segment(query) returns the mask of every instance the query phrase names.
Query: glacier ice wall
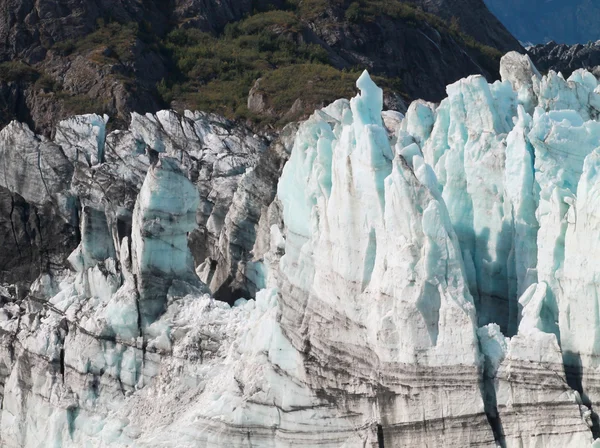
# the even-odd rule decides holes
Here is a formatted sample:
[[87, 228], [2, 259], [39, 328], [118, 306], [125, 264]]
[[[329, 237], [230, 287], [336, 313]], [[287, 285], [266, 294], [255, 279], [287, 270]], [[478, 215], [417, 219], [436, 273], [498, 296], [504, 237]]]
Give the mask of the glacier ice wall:
[[[600, 133], [598, 118], [598, 80], [585, 70], [576, 71], [568, 80], [553, 72], [542, 78], [527, 57], [512, 53], [502, 58], [503, 81], [489, 85], [479, 77], [472, 77], [448, 87], [449, 97], [436, 108], [436, 120], [432, 127], [427, 119], [420, 120], [422, 127], [431, 127], [431, 137], [421, 146], [425, 158], [434, 168], [460, 242], [480, 325], [492, 325], [481, 330], [486, 340], [499, 341], [506, 336], [513, 336], [502, 351], [502, 363], [486, 373], [496, 388], [487, 396], [488, 412], [496, 415], [496, 432], [510, 445], [536, 439], [546, 446], [583, 446], [585, 439], [575, 440], [572, 434], [580, 413], [598, 437], [597, 416], [580, 405], [598, 406], [597, 364], [592, 360], [597, 352], [595, 330], [598, 317], [596, 279], [598, 267], [594, 250], [595, 232], [586, 230], [590, 223], [588, 192], [594, 184], [596, 150]], [[548, 425], [557, 433], [550, 440], [541, 429], [529, 433], [525, 422], [519, 421], [534, 402], [543, 407], [552, 402], [551, 418], [538, 419], [531, 408], [529, 427]], [[498, 355], [483, 348], [486, 359], [499, 363]], [[570, 405], [574, 389], [580, 412]], [[584, 237], [587, 243], [578, 242], [575, 232]], [[562, 415], [563, 423], [557, 422], [557, 414]], [[541, 394], [553, 394], [553, 399]]]
[[[281, 326], [295, 348], [313, 359], [306, 367], [312, 388], [326, 390], [334, 402], [341, 402], [346, 394], [362, 396], [361, 414], [386, 427], [385, 438], [392, 445], [436, 443], [460, 444], [462, 439], [484, 444], [488, 436], [478, 384], [478, 353], [475, 329], [475, 311], [465, 278], [459, 246], [432, 171], [417, 155], [410, 163], [391, 147], [381, 118], [382, 92], [365, 74], [356, 82], [362, 93], [349, 102], [340, 100], [314, 116], [300, 127], [290, 160], [284, 169], [278, 191], [286, 227], [285, 254], [281, 259], [277, 276], [280, 294]], [[444, 425], [429, 433], [422, 425], [423, 421], [443, 421]], [[474, 429], [465, 433], [458, 422], [467, 419]], [[453, 385], [463, 380], [463, 386], [457, 389]]]
[[[463, 446], [494, 447], [589, 447], [600, 433], [596, 411], [600, 405], [599, 358], [600, 206], [600, 86], [591, 73], [577, 70], [568, 80], [553, 72], [542, 77], [528, 58], [511, 52], [502, 59], [502, 80], [489, 85], [480, 75], [455, 82], [440, 105], [416, 101], [404, 116], [383, 110], [382, 93], [365, 72], [357, 82], [360, 93], [350, 101], [340, 100], [314, 113], [306, 122], [288, 128], [267, 147], [265, 139], [212, 115], [163, 111], [153, 115], [133, 115], [130, 130], [105, 133], [106, 118], [88, 114], [60, 122], [53, 142], [34, 135], [24, 124], [12, 123], [0, 133], [0, 187], [37, 210], [49, 208], [67, 225], [76, 225], [80, 242], [68, 258], [68, 270], [57, 255], [28, 291], [0, 286], [0, 375], [2, 391], [0, 438], [2, 446], [321, 447]], [[37, 214], [40, 223], [51, 214]]]

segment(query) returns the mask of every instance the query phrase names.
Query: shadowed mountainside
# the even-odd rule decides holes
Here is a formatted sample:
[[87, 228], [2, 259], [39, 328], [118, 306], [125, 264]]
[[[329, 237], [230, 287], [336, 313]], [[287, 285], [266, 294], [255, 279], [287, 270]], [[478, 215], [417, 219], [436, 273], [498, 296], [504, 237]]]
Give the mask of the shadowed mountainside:
[[48, 134], [59, 119], [78, 113], [106, 113], [111, 116], [110, 127], [125, 127], [131, 111], [152, 112], [164, 108], [204, 110], [262, 125], [280, 126], [301, 117], [336, 98], [354, 95], [354, 83], [361, 69], [368, 68], [386, 90], [386, 107], [402, 109], [404, 101], [419, 97], [429, 100], [441, 100], [447, 84], [470, 74], [481, 73], [490, 79], [497, 77], [498, 61], [502, 52], [520, 48], [518, 44], [489, 12], [481, 0], [403, 2], [375, 0], [287, 0], [234, 1], [230, 0], [117, 1], [109, 0], [1, 0], [0, 6], [0, 95], [0, 123], [4, 124], [15, 118], [28, 123], [37, 131]]

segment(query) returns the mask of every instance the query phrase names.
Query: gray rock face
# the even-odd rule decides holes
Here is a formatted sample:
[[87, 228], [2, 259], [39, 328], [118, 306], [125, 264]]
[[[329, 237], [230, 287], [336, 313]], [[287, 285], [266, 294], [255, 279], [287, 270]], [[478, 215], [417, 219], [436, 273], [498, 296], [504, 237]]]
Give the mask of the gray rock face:
[[53, 0], [3, 0], [0, 4], [3, 13], [0, 20], [0, 54], [3, 59], [17, 57], [22, 57], [32, 62], [37, 62], [44, 58], [47, 50], [52, 44], [69, 39], [78, 39], [93, 31], [96, 27], [97, 20], [113, 20], [121, 23], [130, 22], [140, 23], [146, 21], [151, 24], [154, 31], [160, 34], [166, 29], [170, 20], [187, 22], [189, 26], [193, 26], [208, 31], [218, 30], [228, 22], [239, 19], [252, 10], [252, 2], [248, 0], [239, 1], [223, 0], [176, 0], [167, 8], [162, 2], [154, 0], [141, 3], [134, 0], [119, 1], [111, 0], [88, 1], [78, 0], [57, 1]]
[[593, 70], [600, 66], [600, 42], [589, 42], [585, 45], [579, 44], [572, 45], [560, 44], [553, 42], [537, 45], [528, 48], [528, 53], [538, 68], [543, 72], [551, 70], [562, 72], [566, 78], [574, 71], [580, 68], [584, 68], [589, 70]]
[[333, 12], [329, 17], [315, 19], [312, 29], [319, 39], [326, 43], [335, 56], [332, 60], [337, 68], [365, 67], [372, 73], [401, 78], [405, 91], [415, 98], [438, 101], [445, 96], [445, 87], [456, 80], [474, 73], [480, 73], [491, 80], [496, 77], [497, 66], [482, 66], [476, 52], [465, 48], [449, 33], [439, 31], [433, 26], [425, 22], [418, 27], [411, 26], [406, 20], [394, 19], [385, 16], [379, 17], [376, 22], [368, 22], [361, 24], [350, 24]]
[[[253, 7], [260, 6], [255, 2], [248, 0], [176, 0], [172, 14], [172, 20], [182, 23], [187, 27], [199, 28], [208, 31], [219, 31], [229, 22], [238, 20], [247, 14], [252, 12]], [[263, 3], [269, 4], [276, 2], [264, 1]]]
[[522, 50], [521, 46], [517, 39], [506, 29], [488, 8], [483, 0], [410, 0], [413, 4], [414, 2], [426, 11], [440, 16], [448, 21], [455, 20], [462, 30], [482, 43], [501, 50], [502, 52]]
[[248, 99], [247, 106], [250, 111], [254, 113], [266, 115], [271, 115], [267, 108], [266, 100], [264, 94], [260, 90], [260, 84], [261, 80], [260, 78], [255, 81], [253, 86], [250, 90], [248, 95]]

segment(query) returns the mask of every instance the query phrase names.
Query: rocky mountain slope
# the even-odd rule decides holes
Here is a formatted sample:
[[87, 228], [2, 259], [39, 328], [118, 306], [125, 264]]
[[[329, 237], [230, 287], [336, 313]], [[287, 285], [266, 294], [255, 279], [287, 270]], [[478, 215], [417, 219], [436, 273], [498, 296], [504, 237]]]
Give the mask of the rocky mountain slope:
[[417, 2], [366, 0], [355, 1], [293, 0], [217, 1], [213, 0], [137, 1], [98, 1], [1, 0], [0, 9], [0, 123], [5, 124], [15, 117], [48, 136], [59, 120], [78, 113], [110, 114], [112, 128], [127, 126], [130, 112], [153, 112], [169, 106], [181, 112], [185, 109], [213, 112], [265, 126], [280, 127], [339, 97], [347, 97], [355, 94], [354, 83], [363, 68], [368, 68], [386, 89], [386, 105], [402, 109], [403, 100], [417, 98], [441, 100], [445, 85], [469, 74], [480, 73], [491, 79], [496, 78], [501, 52], [518, 49], [519, 45], [491, 15], [480, 0], [456, 2]]
[[510, 50], [515, 50], [519, 49], [520, 45], [517, 40], [499, 21], [490, 11], [483, 0], [412, 0], [412, 3], [426, 11], [441, 17], [450, 23], [454, 22], [467, 33], [481, 43], [500, 50], [504, 53]]
[[[24, 257], [19, 264], [4, 256], [0, 316], [1, 442], [3, 446], [214, 446], [243, 447], [535, 446], [590, 447], [600, 435], [597, 330], [600, 326], [600, 270], [592, 257], [600, 251], [598, 202], [600, 86], [592, 73], [578, 69], [567, 81], [554, 72], [541, 76], [528, 57], [509, 52], [501, 62], [502, 82], [488, 83], [483, 76], [470, 76], [447, 87], [447, 97], [439, 104], [414, 101], [405, 113], [382, 111], [385, 97], [366, 72], [357, 80], [358, 95], [317, 110], [305, 123], [287, 126], [277, 139], [265, 138], [214, 114], [166, 111], [133, 117], [127, 130], [107, 132], [106, 117], [90, 114], [61, 121], [50, 139], [34, 134], [25, 124], [13, 122], [0, 133], [0, 182], [7, 212], [1, 228], [9, 250]], [[21, 269], [28, 256], [36, 272]]]
[[572, 45], [559, 44], [552, 42], [542, 45], [538, 45], [528, 48], [528, 53], [539, 69], [545, 72], [552, 70], [561, 72], [568, 77], [574, 71], [580, 68], [584, 68], [597, 73], [597, 67], [600, 66], [600, 41], [596, 42], [591, 42], [584, 45], [580, 44]]
[[486, 5], [520, 41], [535, 44], [540, 44], [553, 41], [563, 44], [584, 44], [590, 41], [596, 41], [600, 36], [600, 28], [598, 24], [600, 19], [600, 5], [593, 0], [531, 0], [527, 1], [517, 0], [485, 0]]

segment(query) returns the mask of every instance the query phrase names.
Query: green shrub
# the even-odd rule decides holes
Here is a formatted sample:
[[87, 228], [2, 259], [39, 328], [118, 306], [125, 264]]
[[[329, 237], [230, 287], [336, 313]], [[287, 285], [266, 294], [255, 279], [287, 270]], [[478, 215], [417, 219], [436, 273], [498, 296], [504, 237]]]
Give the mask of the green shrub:
[[76, 49], [77, 48], [74, 40], [70, 39], [63, 41], [54, 43], [52, 47], [52, 49], [62, 56], [66, 56], [72, 54]]
[[204, 33], [194, 29], [177, 29], [168, 34], [162, 44], [164, 53], [172, 62], [170, 77], [157, 85], [157, 92], [166, 103], [176, 100], [185, 104], [189, 107], [219, 112], [230, 117], [240, 113], [244, 116], [250, 116], [246, 106], [249, 91], [256, 79], [264, 75], [280, 68], [304, 64], [325, 65], [330, 63], [327, 51], [319, 45], [315, 44], [298, 43], [298, 34], [302, 29], [301, 23], [292, 12], [279, 10], [256, 14], [237, 23], [228, 25], [220, 36]]
[[40, 73], [33, 67], [21, 61], [15, 60], [17, 61], [12, 61], [0, 63], [0, 81], [11, 82], [17, 81], [30, 82], [34, 82], [40, 77]]
[[451, 19], [449, 27], [450, 32], [455, 35], [459, 35], [461, 32], [459, 20], [457, 17], [453, 16]]
[[286, 11], [276, 10], [253, 15], [242, 21], [236, 26], [241, 34], [254, 34], [267, 29], [278, 27], [285, 31], [298, 32], [300, 31], [302, 27], [297, 17], [292, 12]]
[[139, 32], [139, 25], [135, 23], [121, 24], [116, 22], [112, 22], [105, 24], [103, 20], [99, 20], [97, 30], [79, 39], [73, 40], [73, 39], [55, 43], [51, 48], [64, 56], [74, 53], [80, 54], [96, 50], [109, 49], [103, 53], [103, 58], [120, 60], [124, 62], [132, 59], [132, 49]]
[[333, 9], [343, 7], [346, 2], [345, 0], [289, 0], [288, 3], [290, 8], [294, 9], [300, 17], [310, 20], [322, 16], [326, 15], [329, 9]]
[[35, 82], [34, 86], [36, 90], [43, 90], [47, 92], [52, 92], [56, 91], [60, 89], [60, 85], [53, 78], [46, 74], [42, 74]]
[[355, 23], [359, 22], [362, 16], [360, 4], [357, 2], [352, 2], [348, 8], [345, 13], [345, 18], [350, 22]]
[[260, 90], [264, 92], [274, 110], [280, 116], [286, 113], [299, 97], [307, 109], [301, 112], [310, 112], [312, 107], [319, 104], [325, 105], [339, 98], [351, 98], [356, 92], [355, 84], [360, 72], [342, 72], [330, 66], [321, 64], [298, 64], [277, 69], [267, 73], [261, 78]]
[[159, 96], [165, 105], [169, 106], [173, 100], [173, 93], [169, 87], [168, 86], [164, 78], [158, 83], [157, 82], [156, 88]]
[[82, 94], [77, 94], [73, 95], [66, 92], [60, 92], [55, 95], [57, 99], [62, 102], [65, 111], [67, 115], [73, 115], [93, 113], [102, 114], [108, 112], [109, 100], [102, 100], [98, 98], [91, 98]]

